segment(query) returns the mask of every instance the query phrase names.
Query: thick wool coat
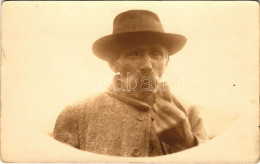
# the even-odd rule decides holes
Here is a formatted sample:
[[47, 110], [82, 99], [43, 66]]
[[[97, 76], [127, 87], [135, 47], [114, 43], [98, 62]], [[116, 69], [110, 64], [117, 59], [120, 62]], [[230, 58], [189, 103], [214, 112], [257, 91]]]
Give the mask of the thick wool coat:
[[[72, 106], [68, 106], [59, 116], [56, 122], [53, 135], [55, 139], [79, 149], [91, 152], [108, 155], [119, 156], [132, 156], [136, 157], [141, 156], [157, 156], [177, 152], [186, 149], [182, 147], [168, 145], [159, 139], [156, 134], [153, 127], [151, 115], [151, 106], [143, 102], [131, 98], [113, 90], [111, 90], [77, 104]], [[183, 106], [187, 112], [187, 116], [194, 136], [196, 140], [196, 146], [207, 139], [206, 133], [205, 133], [202, 120], [199, 116], [198, 110], [193, 106]]]

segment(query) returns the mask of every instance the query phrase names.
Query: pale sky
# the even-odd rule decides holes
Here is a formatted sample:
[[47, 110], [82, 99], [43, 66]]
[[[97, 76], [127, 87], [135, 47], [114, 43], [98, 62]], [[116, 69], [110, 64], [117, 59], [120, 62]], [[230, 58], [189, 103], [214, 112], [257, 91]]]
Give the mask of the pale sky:
[[[104, 91], [111, 81], [113, 74], [106, 63], [94, 56], [91, 49], [94, 41], [101, 37], [112, 33], [112, 23], [115, 16], [121, 12], [132, 9], [145, 9], [150, 10], [158, 14], [166, 32], [184, 35], [187, 39], [187, 43], [182, 50], [170, 58], [170, 62], [164, 79], [174, 76], [177, 80], [176, 85], [171, 85], [173, 93], [180, 96], [189, 103], [193, 103], [201, 107], [201, 113], [205, 120], [205, 125], [210, 134], [217, 134], [229, 126], [239, 113], [243, 110], [255, 109], [258, 104], [258, 95], [259, 86], [258, 82], [259, 64], [259, 58], [258, 5], [254, 2], [126, 2], [45, 2], [41, 1], [15, 2], [3, 2], [2, 11], [2, 51], [6, 54], [2, 58], [2, 90], [3, 124], [12, 125], [18, 129], [17, 120], [22, 120], [21, 126], [28, 128], [38, 128], [47, 133], [51, 132], [58, 115], [65, 106], [76, 102], [88, 96]], [[9, 135], [18, 133], [7, 129]]]

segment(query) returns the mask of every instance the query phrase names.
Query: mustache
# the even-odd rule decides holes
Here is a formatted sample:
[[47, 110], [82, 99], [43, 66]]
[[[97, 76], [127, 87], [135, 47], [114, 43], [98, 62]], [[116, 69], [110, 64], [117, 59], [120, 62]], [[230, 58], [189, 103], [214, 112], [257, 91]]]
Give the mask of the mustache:
[[152, 87], [154, 84], [158, 84], [160, 82], [160, 78], [154, 75], [155, 74], [147, 73], [137, 73], [139, 74], [135, 74], [130, 77], [131, 78], [135, 78], [138, 82], [139, 84], [143, 84], [143, 86], [146, 82], [147, 86], [149, 84], [151, 84]]
[[142, 72], [138, 72], [134, 74], [132, 74], [133, 76], [141, 78], [145, 78], [154, 79], [156, 77], [154, 73], [155, 72], [147, 71], [140, 71]]

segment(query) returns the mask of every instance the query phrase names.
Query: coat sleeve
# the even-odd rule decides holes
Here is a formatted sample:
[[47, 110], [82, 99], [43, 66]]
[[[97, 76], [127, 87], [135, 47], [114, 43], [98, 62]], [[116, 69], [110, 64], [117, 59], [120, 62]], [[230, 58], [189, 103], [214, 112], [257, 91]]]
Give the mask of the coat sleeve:
[[[201, 117], [199, 116], [199, 112], [196, 106], [191, 106], [187, 111], [187, 113], [186, 113], [190, 124], [191, 130], [195, 139], [195, 146], [197, 146], [202, 143], [206, 141], [208, 139], [204, 128], [203, 125], [203, 121]], [[188, 149], [178, 144], [175, 145], [177, 146], [171, 146], [164, 143], [164, 147], [166, 154], [168, 154], [175, 153], [186, 149]]]
[[188, 119], [191, 127], [191, 131], [193, 132], [194, 137], [196, 141], [196, 145], [197, 145], [207, 140], [207, 136], [203, 126], [203, 122], [201, 117], [199, 116], [199, 112], [196, 106], [192, 105], [187, 105], [183, 106], [184, 104], [185, 103], [181, 103], [177, 98], [176, 100], [175, 96], [171, 95], [172, 100], [177, 106], [181, 110], [184, 112]]
[[204, 142], [208, 139], [203, 125], [203, 121], [201, 117], [199, 116], [199, 112], [196, 106], [191, 106], [189, 111], [188, 114], [188, 118], [190, 123], [191, 129], [195, 138], [197, 143], [195, 144], [199, 145], [199, 144]]
[[55, 139], [59, 141], [67, 144], [72, 146], [76, 148], [79, 148], [78, 123], [77, 117], [75, 113], [75, 109], [71, 107], [66, 107], [57, 118], [56, 123], [54, 129], [53, 135]]

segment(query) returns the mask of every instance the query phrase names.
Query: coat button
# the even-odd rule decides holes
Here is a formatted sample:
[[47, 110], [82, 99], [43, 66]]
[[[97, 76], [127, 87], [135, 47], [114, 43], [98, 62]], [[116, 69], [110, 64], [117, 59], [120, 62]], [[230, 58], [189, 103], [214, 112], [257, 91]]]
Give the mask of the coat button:
[[139, 121], [143, 121], [144, 120], [144, 116], [143, 115], [139, 115], [138, 117], [137, 115], [137, 120]]
[[137, 157], [141, 155], [140, 151], [138, 149], [134, 149], [132, 153], [132, 156]]

